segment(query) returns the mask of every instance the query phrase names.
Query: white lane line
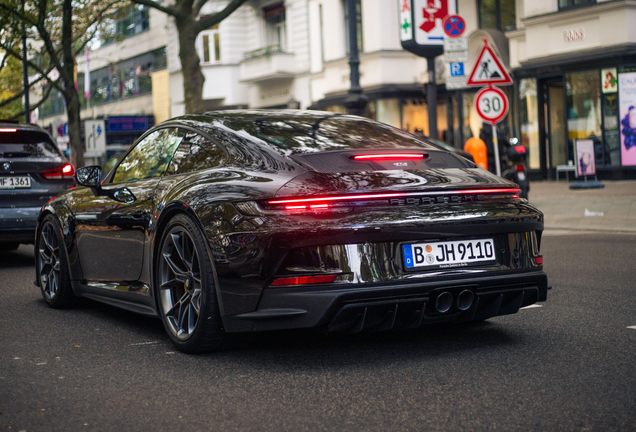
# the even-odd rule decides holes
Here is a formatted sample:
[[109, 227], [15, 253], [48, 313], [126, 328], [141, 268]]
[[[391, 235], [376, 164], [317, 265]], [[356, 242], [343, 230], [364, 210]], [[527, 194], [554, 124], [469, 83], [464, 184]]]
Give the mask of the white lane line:
[[544, 306], [543, 305], [534, 304], [527, 306], [520, 309], [540, 308]]
[[37, 363], [36, 365], [44, 365], [47, 363], [45, 362], [41, 363]]
[[129, 345], [134, 346], [147, 345], [159, 343], [159, 341], [151, 341], [149, 342], [135, 343]]
[[636, 326], [629, 326], [626, 328], [631, 329], [632, 329], [636, 330]]

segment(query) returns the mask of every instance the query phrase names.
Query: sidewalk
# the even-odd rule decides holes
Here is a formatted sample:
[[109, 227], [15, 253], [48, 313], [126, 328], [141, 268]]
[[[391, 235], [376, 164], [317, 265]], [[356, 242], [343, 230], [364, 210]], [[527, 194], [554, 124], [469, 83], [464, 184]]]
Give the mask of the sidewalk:
[[545, 216], [545, 229], [552, 229], [622, 231], [636, 232], [636, 181], [603, 181], [604, 189], [574, 190], [568, 189], [571, 182], [563, 181], [531, 182], [529, 197], [529, 201], [543, 212]]

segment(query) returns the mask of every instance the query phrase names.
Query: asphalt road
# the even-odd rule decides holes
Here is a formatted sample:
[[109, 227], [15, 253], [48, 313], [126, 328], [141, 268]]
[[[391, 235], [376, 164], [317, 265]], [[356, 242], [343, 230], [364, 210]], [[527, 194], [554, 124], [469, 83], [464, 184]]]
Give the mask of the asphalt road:
[[330, 337], [304, 332], [262, 334], [235, 338], [226, 352], [191, 357], [174, 351], [159, 321], [88, 301], [73, 310], [49, 310], [32, 282], [34, 278], [32, 249], [23, 245], [18, 252], [0, 255], [0, 430], [31, 431], [68, 430], [139, 431], [143, 430], [226, 431], [232, 430], [275, 431], [328, 430], [553, 431], [636, 431], [636, 327], [636, 293], [636, 234], [560, 233], [544, 237], [542, 251], [553, 288], [545, 305], [478, 324], [426, 328], [415, 331]]

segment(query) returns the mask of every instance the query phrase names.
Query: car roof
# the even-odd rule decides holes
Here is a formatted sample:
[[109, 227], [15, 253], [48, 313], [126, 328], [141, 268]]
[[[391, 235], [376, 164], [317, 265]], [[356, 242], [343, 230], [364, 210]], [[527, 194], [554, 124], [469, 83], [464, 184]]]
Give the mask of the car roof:
[[18, 123], [4, 120], [0, 120], [0, 128], [11, 128], [16, 129], [22, 131], [31, 131], [44, 133], [48, 134], [46, 130], [37, 125], [28, 123]]

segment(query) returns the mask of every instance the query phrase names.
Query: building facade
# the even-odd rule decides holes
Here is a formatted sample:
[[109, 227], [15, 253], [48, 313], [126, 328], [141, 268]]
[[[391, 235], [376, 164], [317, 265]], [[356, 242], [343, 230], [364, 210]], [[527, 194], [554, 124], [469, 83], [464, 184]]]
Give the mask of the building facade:
[[[631, 0], [456, 0], [457, 12], [465, 19], [471, 62], [476, 56], [483, 38], [488, 40], [514, 78], [514, 85], [503, 87], [510, 101], [510, 110], [497, 129], [506, 138], [516, 137], [528, 148], [530, 175], [536, 179], [556, 178], [558, 167], [575, 165], [574, 144], [577, 140], [592, 140], [594, 148], [594, 160], [599, 178], [636, 178], [636, 99], [636, 39], [636, 4]], [[350, 87], [348, 24], [345, 0], [251, 0], [215, 27], [200, 33], [196, 43], [205, 79], [203, 94], [205, 110], [240, 108], [312, 108], [345, 113], [344, 102]], [[117, 24], [124, 37], [123, 41], [104, 45], [90, 54], [91, 100], [83, 102], [82, 118], [123, 118], [115, 122], [141, 128], [185, 112], [177, 32], [172, 19], [156, 10], [134, 7]], [[360, 84], [369, 102], [364, 115], [413, 133], [429, 135], [428, 110], [423, 84], [428, 78], [426, 60], [401, 49], [399, 14], [400, 0], [357, 0], [358, 46], [360, 62]], [[442, 55], [436, 61], [438, 138], [461, 149], [467, 139], [488, 130], [477, 114], [473, 103], [477, 88], [446, 89], [445, 81], [449, 71]], [[40, 124], [53, 127], [63, 120], [63, 100], [54, 97], [40, 111]], [[108, 143], [130, 143], [141, 131], [112, 130]], [[227, 4], [223, 2], [207, 2], [203, 14], [215, 13]], [[83, 94], [82, 60], [78, 82]]]

